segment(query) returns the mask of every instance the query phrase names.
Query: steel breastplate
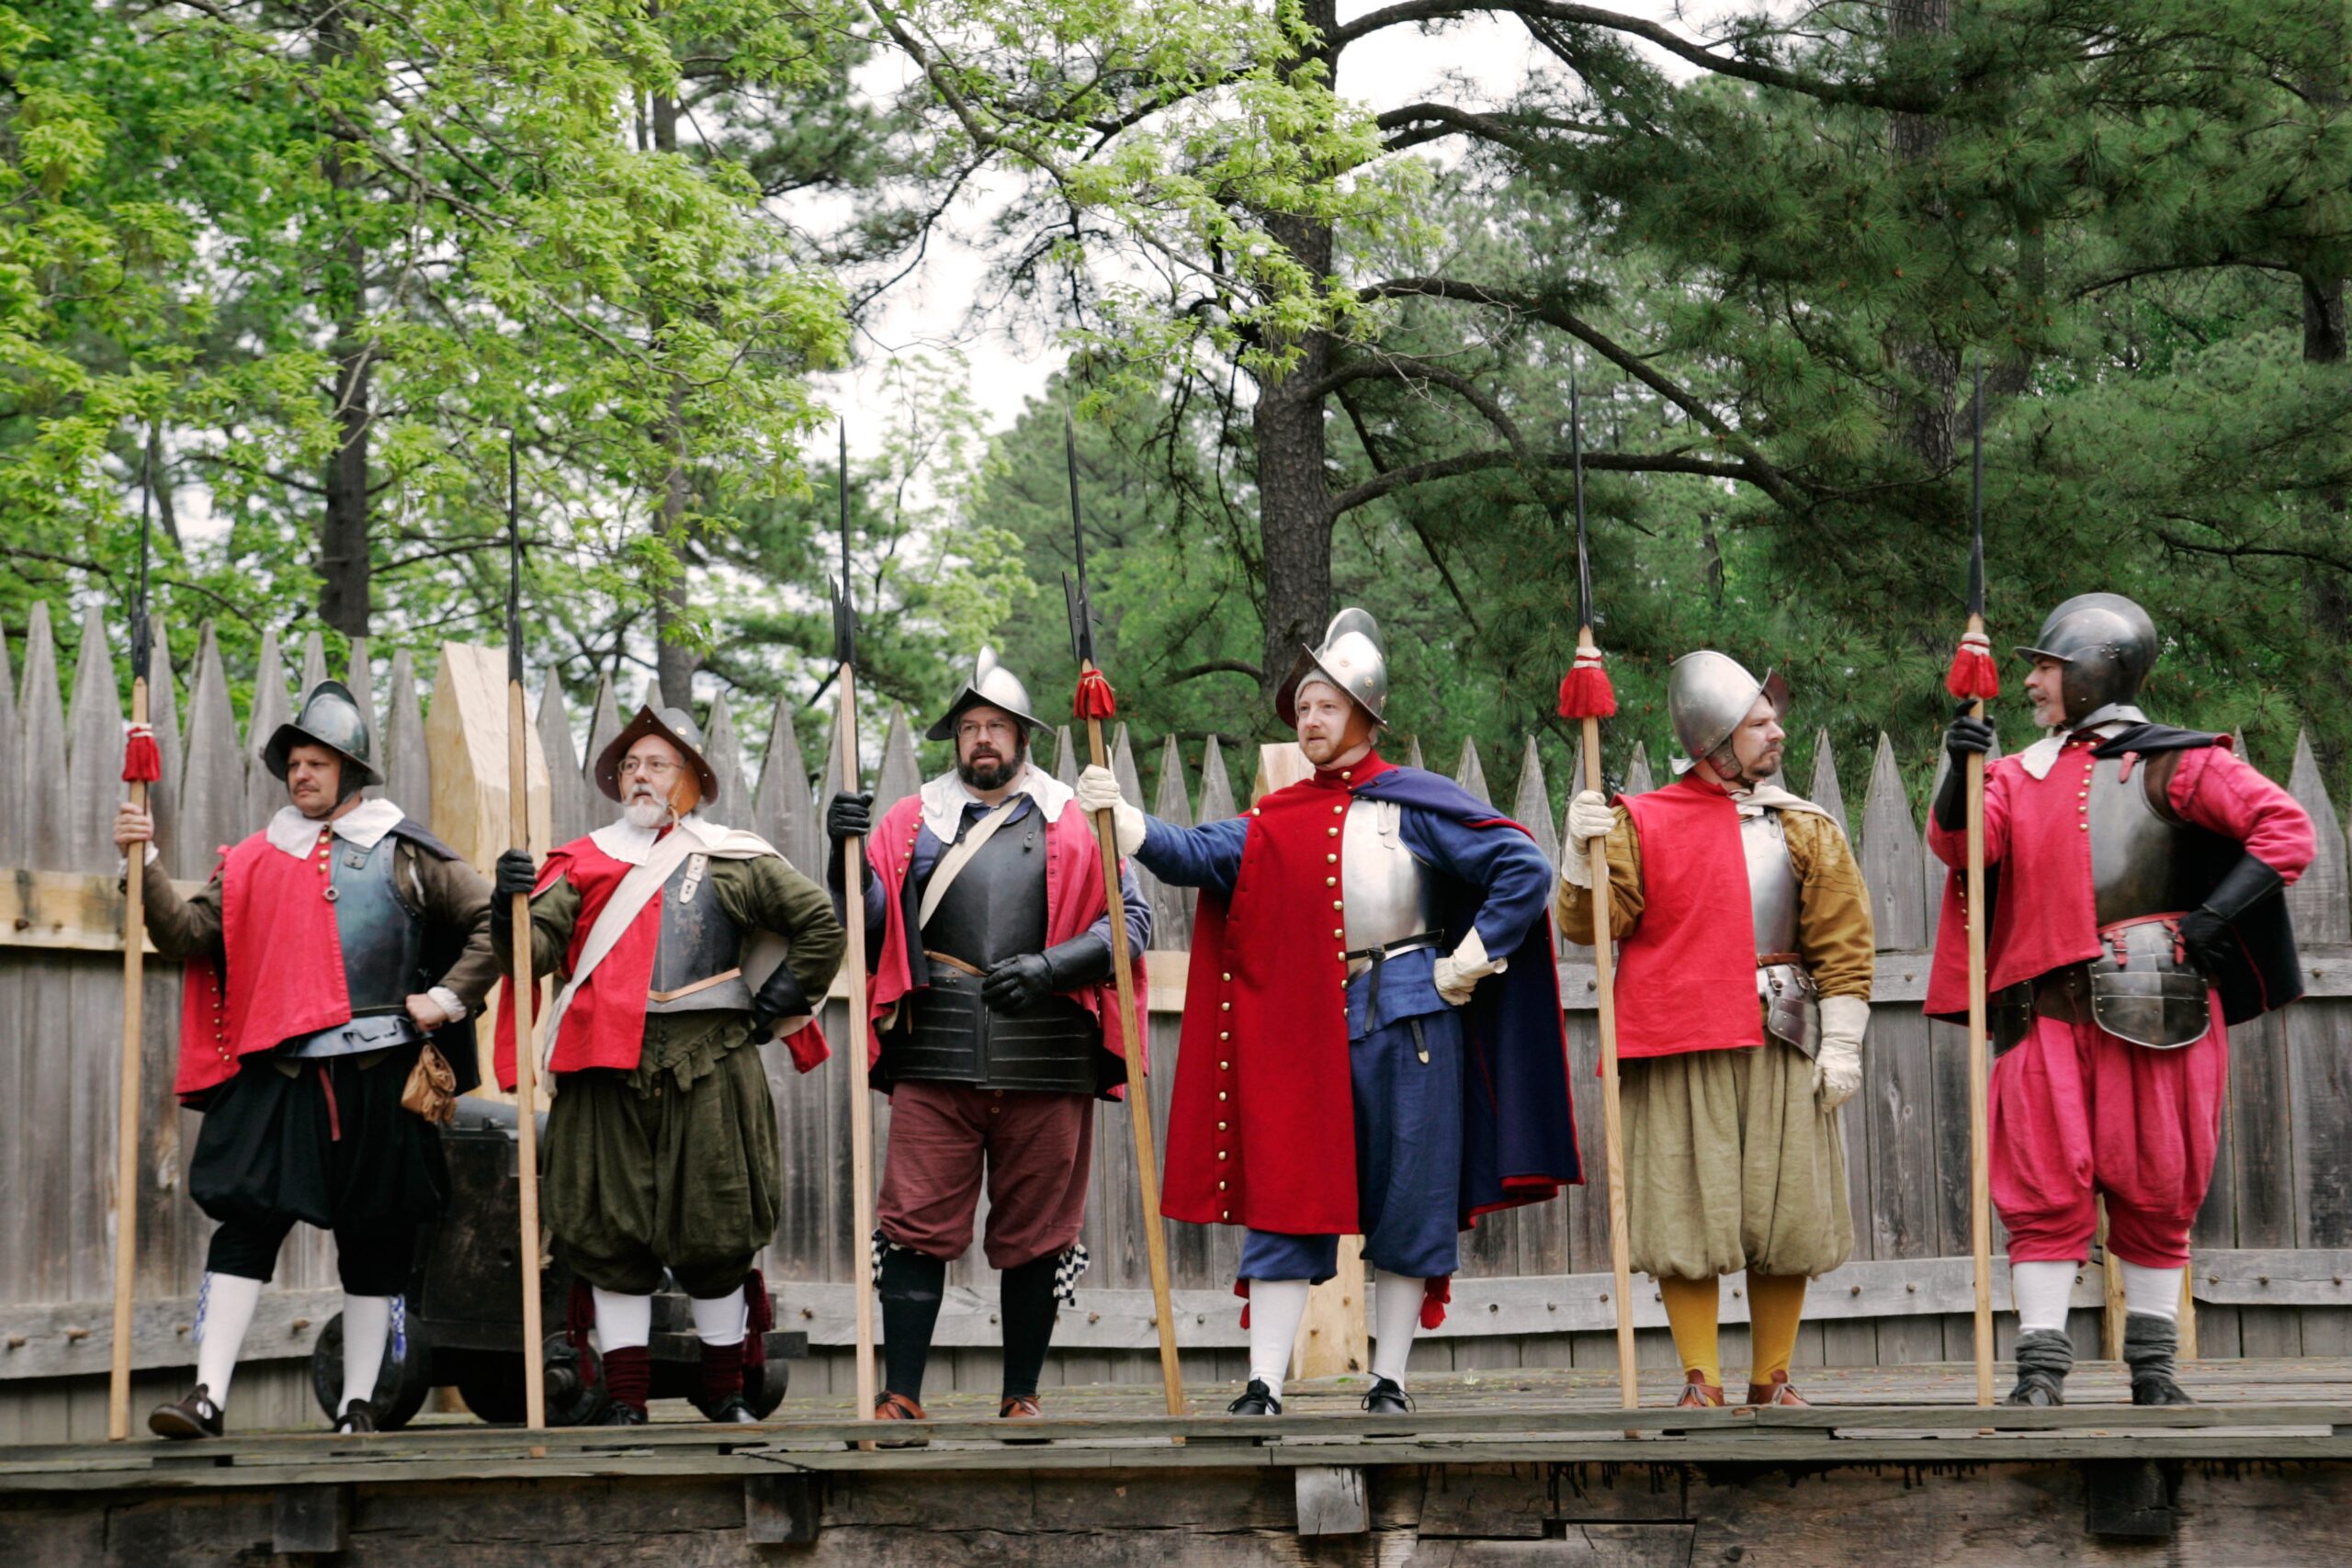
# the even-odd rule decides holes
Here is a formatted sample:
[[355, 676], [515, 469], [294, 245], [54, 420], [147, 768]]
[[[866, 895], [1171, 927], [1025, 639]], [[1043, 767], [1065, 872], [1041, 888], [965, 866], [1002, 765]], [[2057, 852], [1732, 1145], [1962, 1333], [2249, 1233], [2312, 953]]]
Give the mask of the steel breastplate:
[[658, 942], [649, 986], [648, 1013], [665, 1013], [704, 1010], [749, 1010], [753, 1003], [749, 987], [739, 974], [712, 985], [697, 984], [740, 967], [742, 931], [726, 910], [710, 883], [711, 856], [697, 852], [687, 857], [664, 884], [661, 898]]
[[[1358, 798], [1349, 803], [1343, 820], [1339, 865], [1339, 892], [1343, 904], [1345, 948], [1350, 951], [1377, 947], [1431, 930], [1430, 891], [1424, 868], [1405, 845], [1400, 833], [1401, 809], [1396, 804]], [[1367, 961], [1356, 960], [1351, 972], [1361, 970]]]
[[[935, 958], [928, 964], [929, 984], [909, 997], [902, 1026], [884, 1035], [885, 1071], [898, 1080], [964, 1082], [986, 1089], [1091, 1093], [1097, 1088], [1093, 1051], [1100, 1031], [1083, 1009], [1067, 998], [1051, 995], [1034, 1007], [1009, 1012], [989, 1009], [981, 998], [979, 977]], [[922, 948], [983, 972], [1007, 958], [1044, 951], [1047, 925], [1046, 824], [1035, 803], [1019, 818], [1005, 824], [973, 855], [945, 891], [919, 936]]]
[[[1752, 935], [1759, 961], [1768, 956], [1793, 954], [1798, 951], [1798, 928], [1802, 891], [1787, 845], [1780, 811], [1768, 809], [1740, 821], [1740, 834], [1751, 903]], [[1803, 964], [1784, 958], [1758, 964], [1758, 985], [1767, 1032], [1811, 1055], [1817, 1047], [1817, 987]]]
[[405, 1013], [405, 998], [426, 985], [421, 971], [424, 934], [421, 919], [398, 898], [394, 880], [397, 838], [388, 832], [367, 850], [338, 837], [331, 842], [330, 881], [334, 911], [347, 992], [354, 1015], [352, 1021], [285, 1043], [281, 1054], [308, 1059], [352, 1055], [408, 1043], [422, 1037]]
[[943, 895], [921, 933], [921, 943], [926, 950], [949, 953], [983, 971], [1011, 955], [1041, 952], [1046, 944], [1046, 918], [1045, 825], [1042, 812], [1033, 802], [1020, 817], [1002, 825], [965, 865]]
[[2089, 832], [2096, 921], [2102, 928], [2144, 916], [2183, 911], [2201, 900], [2202, 893], [2189, 885], [2190, 863], [2186, 852], [2187, 829], [2159, 815], [2147, 798], [2148, 771], [2140, 766], [2129, 779], [2122, 776], [2122, 758], [2096, 761], [2079, 806]]

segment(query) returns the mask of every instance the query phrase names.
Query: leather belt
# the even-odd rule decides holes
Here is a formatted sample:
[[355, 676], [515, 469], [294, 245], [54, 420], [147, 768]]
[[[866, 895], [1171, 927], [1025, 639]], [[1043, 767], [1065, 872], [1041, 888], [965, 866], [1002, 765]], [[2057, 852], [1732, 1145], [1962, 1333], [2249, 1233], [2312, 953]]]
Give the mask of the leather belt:
[[923, 955], [928, 960], [976, 978], [985, 978], [986, 971], [953, 955], [926, 949]]
[[739, 966], [707, 977], [673, 990], [667, 991], [649, 990], [647, 999], [658, 1003], [667, 1003], [703, 991], [741, 977], [742, 971]]
[[1383, 965], [1390, 959], [1412, 951], [1438, 946], [1443, 942], [1442, 932], [1424, 931], [1370, 947], [1343, 953], [1343, 961], [1366, 960], [1369, 964], [1370, 983], [1367, 993], [1366, 1017], [1368, 1021], [1376, 1019], [1378, 997]]
[[1756, 964], [1758, 969], [1779, 965], [1805, 966], [1803, 954], [1792, 953], [1770, 953], [1756, 954]]
[[2076, 962], [2005, 989], [2005, 996], [2026, 1002], [2035, 1014], [2064, 1022], [2081, 1023], [2093, 1021], [2087, 962]]

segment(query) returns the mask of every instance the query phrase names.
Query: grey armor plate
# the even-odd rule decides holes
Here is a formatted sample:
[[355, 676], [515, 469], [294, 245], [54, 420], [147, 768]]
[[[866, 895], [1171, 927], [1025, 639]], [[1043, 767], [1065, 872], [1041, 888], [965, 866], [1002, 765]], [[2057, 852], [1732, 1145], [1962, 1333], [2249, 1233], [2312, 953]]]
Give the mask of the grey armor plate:
[[[2098, 1026], [2118, 1037], [2153, 1049], [2177, 1049], [2201, 1040], [2211, 1028], [2209, 980], [2175, 953], [2176, 933], [2168, 922], [2150, 919], [2102, 932], [2108, 950], [2088, 964], [2092, 1017]], [[2113, 950], [2119, 941], [2123, 950], [2120, 961]]]
[[[1741, 820], [1740, 832], [1749, 886], [1755, 953], [1761, 955], [1796, 952], [1802, 891], [1788, 850], [1779, 810], [1767, 810]], [[1767, 1031], [1811, 1057], [1818, 1046], [1817, 986], [1802, 964], [1783, 962], [1758, 965], [1758, 982]]]
[[280, 1054], [293, 1057], [318, 1058], [353, 1055], [412, 1042], [423, 1037], [405, 1013], [405, 998], [426, 985], [421, 971], [424, 934], [420, 916], [401, 900], [394, 882], [398, 837], [388, 832], [367, 850], [340, 838], [330, 840], [330, 874], [334, 912], [353, 1021], [281, 1045]]
[[[1339, 873], [1345, 950], [1353, 951], [1381, 946], [1432, 930], [1429, 888], [1423, 868], [1405, 845], [1401, 836], [1401, 808], [1395, 803], [1358, 798], [1349, 804], [1343, 820]], [[1350, 974], [1361, 973], [1371, 961], [1360, 958], [1350, 963]]]
[[710, 856], [699, 853], [689, 855], [662, 886], [658, 947], [649, 985], [650, 992], [673, 997], [667, 1001], [648, 998], [647, 1012], [656, 1014], [707, 1010], [750, 1010], [753, 1003], [750, 987], [740, 975], [698, 989], [685, 990], [697, 982], [739, 967], [743, 940], [742, 931], [723, 907], [709, 881]]
[[2156, 812], [2147, 797], [2147, 785], [2155, 771], [2138, 763], [2130, 778], [2121, 777], [2122, 759], [2103, 759], [2095, 763], [2088, 781], [2085, 817], [2089, 826], [2096, 921], [2100, 928], [2155, 914], [2177, 913], [2194, 906], [2199, 897], [2187, 883], [2186, 829]]
[[[1011, 1014], [991, 1010], [982, 1001], [979, 978], [934, 958], [929, 964], [930, 985], [909, 998], [906, 1023], [884, 1036], [887, 1073], [899, 1079], [960, 1082], [993, 1089], [1092, 1093], [1096, 1087], [1093, 1050], [1099, 1031], [1079, 1004], [1058, 995]], [[1035, 803], [1020, 818], [1005, 824], [975, 853], [944, 894], [921, 934], [922, 946], [984, 972], [1004, 959], [1044, 950], [1047, 920], [1046, 823]]]

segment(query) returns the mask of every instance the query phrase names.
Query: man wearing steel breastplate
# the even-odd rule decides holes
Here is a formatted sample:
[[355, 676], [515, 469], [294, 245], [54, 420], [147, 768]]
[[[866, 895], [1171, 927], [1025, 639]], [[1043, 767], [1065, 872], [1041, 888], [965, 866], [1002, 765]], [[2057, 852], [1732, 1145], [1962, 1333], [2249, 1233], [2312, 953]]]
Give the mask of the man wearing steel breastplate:
[[[2154, 725], [2133, 704], [2161, 645], [2147, 613], [2120, 594], [2089, 593], [2062, 603], [2019, 655], [2032, 664], [2024, 684], [2044, 739], [1986, 767], [1984, 797], [1993, 1069], [1990, 1094], [1991, 1198], [2007, 1226], [2019, 1332], [2013, 1404], [2059, 1405], [2073, 1357], [2065, 1325], [2073, 1279], [2090, 1253], [2098, 1197], [2106, 1198], [2109, 1248], [2121, 1264], [2127, 1311], [2124, 1348], [2135, 1404], [2190, 1404], [2177, 1380], [2177, 1323], [2190, 1228], [2211, 1177], [2228, 1072], [2226, 1027], [2294, 1000], [2303, 988], [2282, 889], [2300, 875], [2315, 852], [2312, 822], [2293, 798], [2235, 755], [2230, 738]], [[1951, 872], [1926, 1006], [1930, 1016], [1962, 1022], [1968, 1014], [1966, 937], [1966, 845], [1962, 762], [1992, 748], [1993, 728], [1962, 711], [1946, 734], [1954, 766], [1932, 809], [1929, 846]]]
[[1558, 911], [1565, 935], [1593, 941], [1589, 841], [1605, 837], [1618, 964], [1615, 987], [1625, 1133], [1631, 1264], [1657, 1277], [1687, 1381], [1678, 1404], [1694, 1407], [1725, 1404], [1718, 1345], [1719, 1277], [1745, 1269], [1751, 1313], [1752, 1363], [1746, 1404], [1803, 1404], [1788, 1376], [1809, 1280], [1842, 1264], [1853, 1244], [1839, 1108], [1858, 1090], [1874, 963], [1871, 905], [1844, 832], [1819, 807], [1778, 786], [1788, 687], [1776, 673], [1759, 680], [1723, 653], [1702, 651], [1679, 659], [1668, 674], [1668, 709], [1684, 757], [1675, 784], [1610, 806], [1594, 791], [1572, 799]]
[[1250, 1378], [1232, 1414], [1279, 1414], [1283, 1377], [1312, 1284], [1334, 1277], [1340, 1235], [1360, 1233], [1375, 1272], [1374, 1383], [1363, 1404], [1376, 1415], [1409, 1408], [1403, 1380], [1414, 1329], [1441, 1322], [1463, 1230], [1490, 1210], [1546, 1200], [1579, 1178], [1547, 907], [1552, 870], [1525, 831], [1444, 778], [1387, 762], [1374, 750], [1389, 693], [1385, 652], [1371, 616], [1351, 608], [1335, 616], [1319, 649], [1302, 649], [1275, 702], [1316, 771], [1234, 819], [1189, 829], [1149, 818], [1122, 797], [1109, 770], [1089, 768], [1079, 781], [1080, 806], [1114, 811], [1119, 846], [1168, 883], [1202, 887], [1170, 1126], [1163, 1211], [1176, 1220], [1246, 1226], [1236, 1290], [1250, 1299]]
[[[874, 1246], [876, 1284], [883, 1309], [887, 1378], [875, 1405], [877, 1419], [925, 1419], [920, 1399], [948, 1264], [970, 1247], [984, 1169], [989, 1199], [985, 1253], [1001, 1276], [1003, 1367], [1000, 1417], [1039, 1418], [1038, 1384], [1060, 1301], [1070, 1300], [1088, 1259], [1079, 1238], [1084, 1217], [1098, 1098], [1124, 1095], [1125, 1022], [1115, 1003], [1111, 929], [1098, 840], [1067, 788], [1032, 764], [1029, 739], [1038, 726], [1024, 685], [984, 648], [972, 674], [926, 736], [954, 741], [956, 764], [870, 825], [871, 795], [836, 794], [828, 808], [831, 882], [841, 901], [844, 840], [866, 840], [864, 913], [872, 964], [873, 1084], [891, 1093], [892, 1109]], [[1149, 908], [1132, 875], [1122, 876], [1123, 906], [1140, 997]]]
[[[717, 1424], [755, 1422], [743, 1391], [746, 1369], [762, 1366], [771, 1302], [753, 1258], [775, 1235], [782, 1182], [774, 1107], [759, 1043], [780, 1038], [803, 1073], [829, 1054], [812, 1016], [839, 964], [845, 939], [822, 891], [758, 836], [710, 820], [719, 790], [695, 723], [683, 709], [641, 707], [595, 760], [595, 782], [621, 807], [618, 820], [553, 850], [542, 869], [521, 849], [499, 857], [496, 887], [503, 911], [515, 893], [529, 894], [532, 973], [559, 982], [540, 1042], [554, 1096], [544, 1149], [546, 1224], [576, 1277], [569, 1328], [579, 1344], [594, 1333], [607, 1401], [600, 1423], [633, 1427], [648, 1419], [651, 1299], [667, 1274], [687, 1296], [700, 1350], [699, 1410]], [[513, 1012], [502, 998], [496, 1058], [502, 1084], [514, 1084]], [[492, 924], [499, 961], [512, 973], [511, 920]]]
[[[209, 1244], [195, 1325], [198, 1381], [190, 1393], [153, 1412], [150, 1428], [167, 1438], [218, 1438], [241, 1347], [285, 1238], [298, 1221], [334, 1230], [343, 1295], [344, 1382], [334, 1427], [340, 1433], [375, 1430], [373, 1396], [388, 1345], [398, 1340], [418, 1226], [442, 1213], [449, 1188], [436, 1127], [401, 1102], [426, 1043], [478, 1010], [493, 978], [488, 885], [396, 804], [362, 799], [363, 787], [378, 784], [366, 715], [341, 682], [322, 682], [266, 744], [263, 763], [287, 785], [288, 802], [264, 829], [225, 852], [212, 881], [186, 901], [153, 870], [142, 881], [148, 931], [160, 955], [187, 960], [176, 1093], [206, 1114], [188, 1170], [189, 1196], [220, 1224]], [[153, 856], [152, 817], [127, 803], [118, 813], [114, 841]], [[469, 1028], [440, 1043], [462, 1090], [478, 1077]]]

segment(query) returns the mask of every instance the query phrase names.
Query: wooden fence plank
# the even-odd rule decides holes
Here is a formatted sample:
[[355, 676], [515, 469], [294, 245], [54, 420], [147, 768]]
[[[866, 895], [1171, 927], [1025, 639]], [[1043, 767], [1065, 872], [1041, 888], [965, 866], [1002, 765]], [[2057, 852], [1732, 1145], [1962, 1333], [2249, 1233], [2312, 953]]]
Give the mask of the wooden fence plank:
[[[591, 719], [585, 746], [581, 757], [583, 770], [593, 770], [595, 761], [605, 748], [623, 727], [623, 720], [618, 711], [615, 678], [609, 673], [600, 678], [591, 706]], [[589, 787], [594, 788], [592, 777]]]
[[[44, 1108], [43, 1113], [22, 1122], [12, 1143], [21, 1157], [19, 1192], [25, 1207], [17, 1284], [30, 1299], [62, 1299], [71, 1292], [73, 1190], [81, 1173], [70, 1145], [70, 1121], [58, 1111], [72, 1082], [73, 1045], [67, 976], [61, 968], [24, 965], [20, 971], [18, 1032], [23, 1043], [17, 1104]], [[17, 792], [24, 803], [24, 840], [48, 859], [64, 855], [70, 821], [63, 761], [68, 751], [49, 606], [36, 600], [28, 616], [19, 710], [22, 762]]]
[[286, 690], [285, 676], [277, 631], [266, 630], [257, 659], [248, 728], [245, 738], [246, 773], [246, 821], [257, 829], [288, 801], [283, 783], [270, 773], [263, 759], [265, 748], [277, 728], [291, 717], [294, 711]]
[[705, 751], [718, 786], [717, 799], [711, 807], [715, 819], [730, 824], [745, 824], [752, 809], [752, 795], [746, 778], [741, 749], [725, 692], [713, 698], [705, 729]]
[[752, 811], [753, 829], [775, 844], [796, 868], [822, 882], [825, 847], [821, 825], [821, 803], [811, 794], [808, 766], [797, 734], [789, 695], [779, 697], [774, 708]]
[[1645, 743], [1637, 741], [1626, 768], [1621, 793], [1627, 795], [1647, 794], [1654, 786], [1652, 772]]
[[534, 846], [542, 856], [552, 844], [565, 843], [594, 829], [599, 816], [573, 747], [572, 733], [560, 681], [552, 669], [547, 674], [539, 700], [537, 727], [548, 773], [551, 845]]
[[893, 708], [877, 769], [872, 778], [876, 798], [872, 814], [876, 821], [899, 801], [916, 793], [923, 782], [910, 725], [903, 708]]
[[306, 694], [328, 678], [327, 667], [322, 633], [314, 627], [306, 634], [302, 644], [299, 694]]
[[1848, 819], [1834, 755], [1827, 730], [1817, 729], [1811, 778], [1807, 797], [1824, 809], [1849, 839], [1853, 836]]
[[[1153, 877], [1154, 948], [1189, 951], [1197, 889], [1169, 886]], [[1177, 739], [1171, 734], [1164, 742], [1152, 815], [1175, 826], [1187, 827], [1194, 825], [1190, 795], [1185, 779], [1182, 753]]]
[[[68, 963], [48, 977], [52, 985], [62, 980], [68, 1010], [49, 1024], [64, 1034], [71, 1071], [66, 1103], [65, 1162], [71, 1172], [69, 1287], [76, 1297], [103, 1295], [111, 1289], [119, 1069], [124, 998], [120, 968], [101, 963]], [[123, 714], [104, 613], [95, 604], [85, 615], [76, 663], [63, 773], [69, 809], [63, 869], [111, 874], [121, 859], [110, 842], [116, 804], [122, 799]]]
[[6, 637], [0, 636], [0, 790], [6, 797], [0, 800], [0, 864], [30, 864], [21, 818], [26, 794], [21, 776], [22, 749], [16, 686]]
[[190, 682], [186, 753], [181, 773], [181, 825], [178, 832], [161, 845], [164, 863], [173, 874], [189, 879], [209, 878], [220, 850], [243, 837], [245, 830], [244, 766], [241, 740], [213, 626], [208, 622], [201, 630], [196, 667]]
[[1492, 802], [1481, 761], [1475, 739], [1465, 739], [1455, 772], [1455, 782], [1479, 801], [1491, 806]]
[[386, 796], [420, 821], [429, 818], [432, 807], [432, 771], [413, 654], [404, 647], [394, 653], [388, 676], [384, 738]]
[[1073, 787], [1081, 764], [1078, 748], [1074, 746], [1070, 727], [1064, 725], [1057, 728], [1055, 735], [1055, 758], [1053, 774], [1058, 782]]
[[[372, 666], [367, 637], [350, 638], [344, 679], [369, 726], [369, 731], [377, 748], [376, 757], [379, 773], [382, 769], [384, 731], [381, 714], [375, 699]], [[383, 790], [379, 786], [371, 786], [365, 792], [367, 798], [380, 798]]]

